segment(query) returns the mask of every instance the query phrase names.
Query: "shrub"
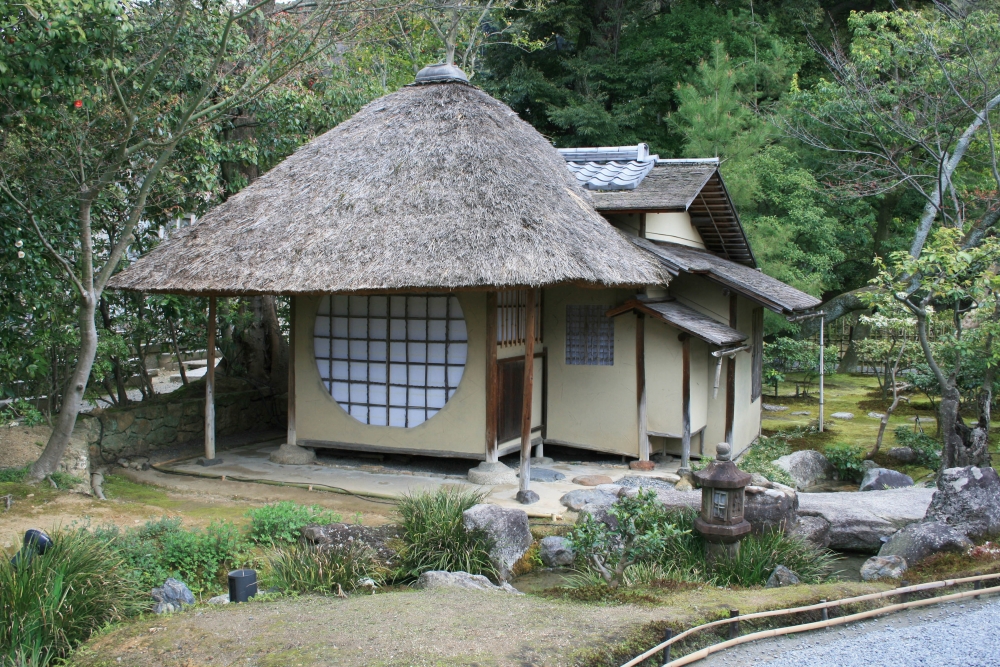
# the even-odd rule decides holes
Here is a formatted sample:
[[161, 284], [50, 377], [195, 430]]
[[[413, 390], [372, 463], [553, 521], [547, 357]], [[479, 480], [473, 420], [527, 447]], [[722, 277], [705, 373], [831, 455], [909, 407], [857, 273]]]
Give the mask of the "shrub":
[[0, 414], [0, 421], [5, 422], [12, 422], [19, 421], [22, 425], [30, 427], [42, 424], [45, 420], [44, 415], [31, 403], [23, 399], [16, 399], [9, 404]]
[[268, 583], [286, 591], [329, 594], [357, 589], [363, 580], [369, 579], [376, 584], [383, 583], [385, 572], [376, 564], [374, 551], [364, 545], [356, 545], [329, 547], [319, 547], [303, 544], [273, 551], [267, 558]]
[[823, 582], [832, 570], [834, 559], [832, 552], [819, 549], [796, 537], [789, 536], [780, 531], [769, 531], [759, 535], [747, 535], [741, 542], [739, 554], [735, 559], [719, 559], [712, 568], [711, 582], [718, 586], [763, 586], [776, 566], [783, 565], [797, 574], [802, 583], [810, 584]]
[[121, 557], [112, 546], [82, 530], [53, 533], [53, 545], [42, 555], [19, 559], [16, 565], [0, 558], [0, 637], [0, 665], [47, 665], [57, 658], [62, 658], [104, 624], [121, 619], [139, 610], [143, 593], [126, 571]]
[[941, 444], [921, 431], [916, 431], [904, 426], [896, 428], [894, 433], [897, 444], [903, 447], [909, 447], [917, 454], [917, 463], [922, 466], [935, 471], [939, 470], [941, 459]]
[[837, 472], [840, 479], [858, 481], [864, 476], [866, 470], [863, 464], [866, 453], [864, 446], [845, 443], [835, 443], [827, 445], [824, 449], [824, 455]]
[[770, 481], [794, 487], [794, 482], [786, 471], [773, 464], [773, 460], [791, 453], [791, 449], [786, 438], [779, 434], [774, 436], [760, 436], [757, 441], [741, 458], [737, 466], [745, 472], [761, 474]]
[[415, 578], [424, 572], [433, 570], [462, 571], [496, 577], [497, 573], [489, 557], [490, 544], [485, 534], [480, 531], [467, 532], [462, 525], [462, 513], [482, 501], [485, 494], [454, 489], [440, 489], [433, 493], [422, 492], [404, 496], [398, 506], [401, 522], [403, 547], [399, 550], [400, 565], [396, 577], [405, 580]]
[[29, 472], [30, 466], [26, 466], [19, 468], [0, 468], [0, 483], [16, 483], [23, 482], [26, 478]]
[[633, 497], [621, 497], [607, 511], [616, 519], [614, 527], [597, 520], [591, 514], [585, 514], [569, 533], [568, 538], [580, 560], [597, 570], [610, 588], [617, 588], [622, 582], [626, 569], [640, 562], [651, 561], [664, 550], [668, 541], [679, 536], [681, 532], [669, 519], [666, 508], [656, 500], [656, 492], [650, 489], [642, 489]]
[[250, 537], [255, 543], [273, 544], [280, 542], [291, 543], [297, 541], [301, 536], [301, 529], [311, 524], [328, 524], [342, 521], [340, 515], [326, 510], [316, 505], [307, 506], [288, 501], [282, 501], [249, 510], [246, 515], [250, 518]]

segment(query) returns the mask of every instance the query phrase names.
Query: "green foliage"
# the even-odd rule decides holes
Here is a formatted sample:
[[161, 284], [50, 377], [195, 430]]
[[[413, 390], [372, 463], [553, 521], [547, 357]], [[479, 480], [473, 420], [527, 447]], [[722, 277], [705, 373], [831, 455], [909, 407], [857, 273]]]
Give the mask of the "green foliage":
[[463, 528], [462, 515], [464, 511], [481, 502], [485, 496], [481, 493], [446, 488], [432, 492], [420, 492], [403, 496], [397, 508], [401, 518], [402, 537], [403, 545], [399, 552], [400, 563], [396, 577], [405, 580], [416, 578], [423, 572], [432, 570], [461, 571], [495, 577], [497, 573], [489, 557], [490, 544], [485, 535], [476, 531], [468, 532]]
[[941, 461], [941, 443], [926, 434], [921, 430], [915, 430], [905, 426], [901, 426], [895, 429], [894, 435], [898, 446], [911, 448], [917, 455], [917, 463], [921, 466], [935, 471], [939, 469]]
[[22, 425], [32, 427], [44, 423], [45, 419], [42, 413], [31, 403], [23, 399], [18, 399], [11, 402], [0, 414], [0, 423], [5, 422], [18, 422]]
[[776, 530], [757, 535], [749, 535], [742, 540], [738, 557], [718, 560], [712, 570], [712, 580], [715, 585], [728, 587], [735, 586], [762, 586], [778, 565], [784, 565], [797, 574], [802, 583], [811, 584], [823, 582], [833, 569], [835, 558], [832, 552], [818, 549], [797, 537], [790, 536]]
[[122, 530], [114, 526], [103, 526], [94, 531], [100, 539], [112, 542], [135, 581], [146, 591], [161, 585], [167, 577], [179, 578], [197, 595], [218, 591], [224, 587], [226, 572], [245, 564], [250, 560], [250, 545], [235, 525], [224, 521], [216, 521], [204, 529], [183, 529], [179, 518], [164, 518], [148, 522], [141, 527]]
[[760, 436], [757, 440], [743, 455], [738, 462], [738, 467], [745, 472], [761, 474], [770, 481], [794, 487], [795, 483], [786, 471], [776, 466], [771, 461], [791, 453], [791, 449], [786, 438], [780, 434], [772, 436]]
[[144, 593], [126, 571], [122, 558], [112, 545], [82, 530], [58, 532], [52, 535], [54, 545], [43, 555], [19, 559], [15, 566], [5, 558], [0, 559], [0, 662], [3, 667], [44, 666], [66, 656], [96, 630], [108, 623], [122, 619], [138, 611]]
[[610, 588], [616, 588], [622, 583], [624, 574], [627, 568], [639, 562], [653, 559], [664, 550], [668, 542], [680, 536], [681, 532], [670, 520], [665, 507], [656, 500], [656, 492], [650, 489], [641, 489], [635, 497], [623, 496], [609, 508], [609, 513], [615, 520], [612, 527], [588, 514], [583, 514], [583, 521], [578, 521], [567, 537], [579, 559], [589, 567], [596, 569]]
[[837, 472], [839, 479], [847, 481], [860, 481], [863, 477], [866, 470], [863, 464], [867, 452], [864, 446], [840, 442], [826, 445], [823, 452], [824, 455]]
[[325, 510], [317, 505], [306, 506], [289, 501], [282, 501], [249, 510], [245, 515], [250, 518], [250, 539], [259, 544], [274, 544], [278, 542], [292, 543], [301, 538], [301, 529], [311, 524], [327, 524], [340, 522], [342, 518], [339, 514]]
[[357, 589], [363, 580], [369, 579], [377, 585], [382, 583], [386, 572], [376, 564], [373, 552], [369, 548], [359, 545], [324, 547], [301, 544], [273, 551], [267, 558], [267, 582], [287, 592], [306, 593], [335, 594], [342, 591], [349, 592]]
[[60, 471], [56, 471], [49, 475], [49, 478], [61, 489], [66, 489], [83, 484], [84, 480], [71, 474]]
[[30, 465], [18, 468], [0, 468], [0, 483], [14, 483], [23, 482], [26, 478], [30, 470]]
[[[776, 398], [778, 393], [778, 383], [787, 375], [793, 372], [801, 374], [801, 379], [797, 381], [797, 385], [801, 385], [804, 394], [808, 394], [808, 389], [818, 379], [819, 369], [819, 345], [813, 341], [796, 339], [780, 335], [771, 343], [765, 342], [763, 362], [766, 376], [773, 385]], [[838, 358], [837, 350], [827, 345], [823, 350], [824, 358], [825, 372], [829, 372], [834, 368]]]

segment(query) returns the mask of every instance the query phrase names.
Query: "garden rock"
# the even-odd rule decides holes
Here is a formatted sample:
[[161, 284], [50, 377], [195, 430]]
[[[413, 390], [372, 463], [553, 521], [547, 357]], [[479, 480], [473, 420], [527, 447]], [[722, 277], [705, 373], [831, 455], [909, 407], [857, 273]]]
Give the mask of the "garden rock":
[[764, 588], [776, 588], [799, 584], [801, 579], [790, 569], [783, 565], [778, 565], [769, 577]]
[[401, 530], [397, 525], [369, 526], [359, 524], [333, 523], [325, 525], [308, 525], [301, 530], [302, 537], [308, 542], [322, 548], [362, 545], [372, 550], [374, 556], [380, 563], [391, 567], [394, 563], [397, 553], [390, 545], [401, 537]]
[[797, 537], [819, 548], [828, 548], [830, 545], [830, 523], [824, 518], [817, 516], [799, 516], [796, 522], [788, 532], [789, 535]]
[[152, 589], [151, 594], [153, 600], [157, 603], [154, 609], [154, 613], [169, 613], [183, 608], [183, 605], [191, 605], [195, 604], [195, 599], [189, 588], [182, 582], [174, 578], [167, 578], [163, 586]]
[[778, 405], [772, 404], [762, 403], [762, 410], [769, 412], [779, 412], [788, 410], [788, 406]]
[[470, 469], [467, 474], [468, 481], [473, 484], [494, 486], [492, 485], [518, 484], [518, 479], [517, 472], [501, 462], [491, 462], [483, 461], [475, 468]]
[[682, 492], [690, 491], [694, 489], [694, 487], [690, 480], [683, 476], [675, 485], [675, 490]]
[[271, 453], [269, 457], [270, 461], [274, 463], [288, 465], [305, 465], [312, 464], [317, 459], [314, 450], [287, 443], [283, 443], [276, 451]]
[[656, 465], [654, 461], [646, 460], [637, 460], [629, 462], [629, 469], [633, 470], [644, 471], [650, 471], [654, 470]]
[[862, 466], [866, 471], [875, 469], [879, 468], [878, 464], [872, 460], [866, 459], [862, 461]]
[[615, 502], [617, 498], [617, 494], [597, 489], [577, 489], [569, 492], [563, 495], [560, 499], [561, 504], [571, 510], [576, 511], [580, 511], [584, 506], [589, 504], [602, 505], [609, 505]]
[[463, 525], [466, 531], [483, 530], [491, 543], [490, 557], [501, 579], [505, 581], [510, 578], [512, 566], [525, 554], [533, 542], [527, 513], [519, 509], [511, 509], [489, 504], [478, 504], [463, 512]]
[[878, 555], [883, 557], [893, 555], [900, 556], [909, 564], [914, 564], [936, 553], [944, 551], [962, 553], [973, 547], [973, 542], [956, 529], [943, 523], [933, 521], [910, 524], [894, 534], [880, 550]]
[[905, 447], [895, 447], [888, 450], [887, 453], [888, 458], [892, 459], [900, 463], [912, 463], [916, 461], [917, 455], [915, 451], [910, 447], [903, 446]]
[[854, 419], [854, 414], [850, 412], [836, 412], [831, 414], [831, 418], [835, 419], [844, 420], [850, 420]]
[[603, 475], [585, 475], [583, 476], [579, 476], [572, 479], [573, 483], [583, 486], [594, 487], [603, 484], [610, 484], [614, 481], [609, 476]]
[[571, 544], [566, 538], [559, 536], [547, 536], [541, 540], [539, 550], [539, 555], [543, 563], [547, 567], [567, 567], [572, 565], [574, 561], [574, 553]]
[[811, 416], [812, 413], [809, 411], [795, 411], [790, 413], [791, 415], [796, 416]]
[[751, 524], [752, 532], [758, 535], [768, 531], [779, 530], [786, 532], [796, 523], [798, 502], [797, 492], [789, 487], [767, 481], [764, 485], [752, 485], [745, 487], [744, 518]]
[[827, 459], [820, 452], [813, 450], [801, 450], [779, 458], [772, 462], [777, 466], [786, 471], [795, 483], [796, 488], [800, 490], [807, 488], [832, 477], [834, 469]]
[[207, 604], [218, 605], [230, 604], [229, 593], [224, 594], [210, 598], [207, 602]]
[[876, 467], [866, 471], [860, 486], [860, 491], [867, 491], [909, 487], [913, 486], [913, 482], [912, 478], [900, 472], [889, 469]]
[[566, 478], [564, 474], [550, 469], [542, 468], [536, 468], [532, 467], [530, 470], [530, 481], [547, 482], [552, 482], [561, 480]]
[[861, 495], [856, 492], [800, 493], [798, 515], [820, 517], [829, 523], [830, 549], [849, 550], [877, 553], [882, 545], [881, 537], [891, 535], [906, 525], [922, 520], [934, 493], [929, 489], [912, 487], [908, 488], [867, 492]]
[[491, 592], [501, 592], [521, 595], [521, 593], [504, 581], [499, 586], [494, 584], [487, 578], [481, 575], [475, 575], [464, 572], [429, 571], [421, 574], [412, 587], [418, 589], [434, 589], [447, 588], [473, 590]]
[[903, 557], [896, 555], [891, 555], [887, 556], [874, 556], [868, 559], [863, 565], [860, 571], [861, 576], [864, 581], [869, 581], [886, 578], [899, 579], [907, 568], [907, 563]]
[[939, 478], [937, 488], [926, 514], [926, 520], [943, 522], [955, 528], [974, 541], [1000, 534], [1000, 478], [993, 468], [968, 467], [945, 469]]
[[868, 412], [867, 415], [870, 418], [877, 419], [881, 420], [886, 415], [883, 413], [876, 412], [872, 411], [874, 412]]
[[537, 502], [540, 500], [540, 496], [534, 491], [530, 489], [520, 489], [516, 494], [515, 499], [522, 504], [532, 504]]
[[680, 481], [681, 477], [671, 473], [664, 473], [658, 477], [636, 476], [624, 476], [616, 483], [621, 487], [636, 489], [673, 490], [676, 482]]

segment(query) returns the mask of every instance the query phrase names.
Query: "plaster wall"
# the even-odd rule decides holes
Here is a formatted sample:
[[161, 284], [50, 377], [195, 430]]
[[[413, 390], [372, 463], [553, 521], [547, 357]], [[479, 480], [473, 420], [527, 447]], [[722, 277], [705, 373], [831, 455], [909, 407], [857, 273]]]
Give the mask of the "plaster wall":
[[699, 233], [691, 223], [690, 215], [686, 212], [666, 212], [664, 213], [647, 213], [645, 223], [646, 233], [645, 237], [651, 240], [669, 242], [704, 249], [705, 245]]
[[[645, 346], [647, 401], [647, 427], [649, 431], [672, 434], [679, 438], [683, 431], [683, 344], [678, 338], [680, 330], [647, 316], [645, 327]], [[695, 433], [706, 425], [708, 416], [708, 399], [711, 385], [706, 386], [708, 347], [703, 341], [691, 338], [691, 432]]]
[[437, 414], [418, 426], [411, 428], [366, 425], [356, 420], [337, 404], [322, 383], [314, 355], [313, 334], [320, 297], [296, 297], [295, 348], [296, 426], [299, 443], [306, 446], [341, 448], [378, 451], [406, 451], [435, 455], [451, 455], [470, 458], [485, 458], [485, 376], [486, 298], [483, 292], [465, 292], [457, 294], [466, 321], [468, 344], [467, 360], [463, 375], [455, 394]]

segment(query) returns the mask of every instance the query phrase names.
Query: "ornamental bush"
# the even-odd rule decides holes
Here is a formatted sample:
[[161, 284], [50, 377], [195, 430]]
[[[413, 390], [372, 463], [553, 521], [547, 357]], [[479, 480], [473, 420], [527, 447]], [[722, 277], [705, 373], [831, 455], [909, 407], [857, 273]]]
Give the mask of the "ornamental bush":
[[307, 506], [288, 501], [282, 501], [249, 510], [245, 515], [251, 519], [249, 532], [251, 540], [259, 544], [293, 543], [300, 539], [302, 528], [312, 524], [327, 524], [340, 522], [343, 518], [338, 514], [324, 509], [316, 505]]
[[862, 446], [845, 443], [834, 443], [827, 445], [824, 449], [824, 455], [837, 472], [840, 480], [849, 481], [859, 481], [863, 478], [866, 469], [863, 464], [867, 450]]

